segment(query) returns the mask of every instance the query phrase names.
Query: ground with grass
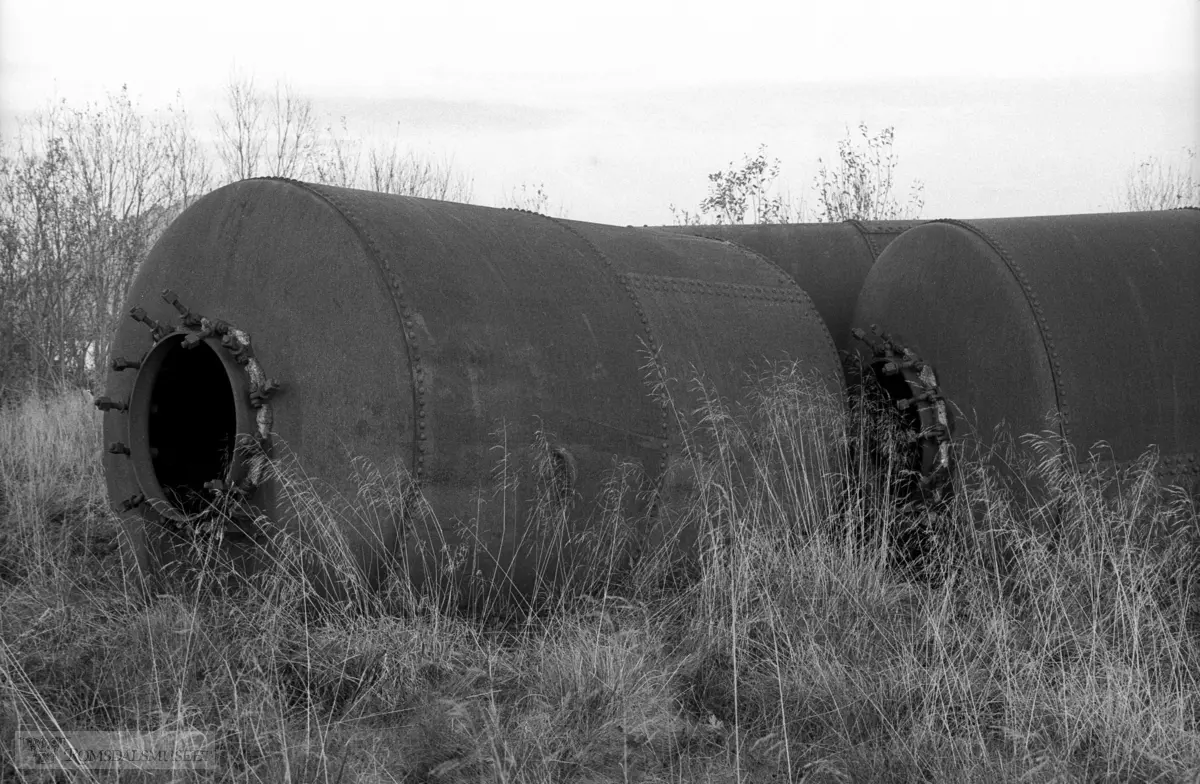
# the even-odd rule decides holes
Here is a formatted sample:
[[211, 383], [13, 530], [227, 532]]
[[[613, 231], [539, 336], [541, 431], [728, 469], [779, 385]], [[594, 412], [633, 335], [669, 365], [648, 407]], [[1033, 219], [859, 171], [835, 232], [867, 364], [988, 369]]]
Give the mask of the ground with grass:
[[[937, 505], [905, 506], [904, 443], [886, 416], [858, 405], [847, 419], [819, 424], [805, 389], [786, 377], [766, 386], [751, 412], [727, 413], [713, 406], [691, 432], [695, 492], [666, 512], [700, 531], [698, 552], [684, 562], [644, 553], [601, 590], [558, 595], [533, 612], [486, 618], [448, 613], [395, 582], [332, 607], [293, 570], [280, 567], [233, 592], [183, 589], [149, 596], [127, 581], [118, 550], [119, 525], [107, 505], [100, 463], [100, 416], [85, 393], [70, 390], [28, 395], [0, 411], [0, 729], [199, 729], [214, 741], [222, 769], [175, 779], [241, 782], [670, 781], [1184, 781], [1200, 776], [1200, 662], [1195, 507], [1154, 480], [1152, 456], [1118, 476], [1079, 472], [1046, 438], [1006, 474], [976, 457], [959, 460], [953, 497]], [[20, 772], [7, 765], [0, 779], [112, 781], [114, 774]], [[812, 454], [812, 433], [822, 432], [829, 454]], [[306, 504], [313, 516], [335, 513], [320, 504]], [[1032, 501], [1012, 491], [1021, 486], [1037, 488]]]

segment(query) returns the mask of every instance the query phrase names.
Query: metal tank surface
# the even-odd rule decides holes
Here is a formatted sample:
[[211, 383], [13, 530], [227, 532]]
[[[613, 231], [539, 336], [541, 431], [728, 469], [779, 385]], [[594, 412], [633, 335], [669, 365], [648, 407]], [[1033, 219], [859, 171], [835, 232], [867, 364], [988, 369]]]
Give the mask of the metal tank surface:
[[[351, 458], [410, 477], [409, 497], [434, 517], [406, 509], [377, 525], [350, 518], [337, 523], [358, 567], [372, 580], [390, 555], [406, 559], [414, 583], [426, 581], [446, 553], [465, 552], [458, 574], [526, 597], [561, 576], [556, 545], [530, 524], [536, 504], [557, 506], [569, 534], [594, 527], [616, 465], [634, 464], [644, 475], [637, 489], [662, 488], [681, 456], [672, 413], [647, 384], [649, 356], [656, 356], [681, 411], [691, 405], [687, 383], [699, 372], [720, 395], [736, 400], [763, 361], [798, 359], [835, 395], [845, 382], [831, 336], [804, 292], [774, 264], [731, 245], [680, 234], [565, 221], [527, 213], [268, 179], [237, 182], [200, 198], [168, 228], [139, 271], [127, 302], [131, 316], [118, 329], [104, 398], [105, 470], [111, 503], [121, 511], [141, 569], [149, 573], [186, 556], [188, 538], [206, 525], [224, 525], [227, 548], [251, 570], [261, 555], [266, 528], [296, 526], [263, 457], [291, 455], [324, 496], [354, 498], [359, 490]], [[214, 499], [234, 500], [244, 516], [213, 523], [207, 510]]]
[[922, 223], [918, 220], [900, 221], [848, 221], [837, 223], [675, 226], [660, 229], [726, 241], [765, 257], [785, 270], [810, 296], [833, 336], [839, 351], [850, 348], [851, 319], [860, 289], [873, 263], [887, 245], [907, 230]]
[[1160, 475], [1166, 483], [1200, 491], [1200, 310], [1200, 211], [1186, 209], [1160, 212], [1078, 215], [966, 221], [933, 221], [912, 229], [889, 245], [866, 277], [853, 318], [856, 328], [880, 327], [934, 369], [942, 394], [960, 413], [960, 432], [973, 427], [986, 442], [1002, 421], [1016, 437], [1055, 426], [1082, 460], [1098, 441], [1110, 445], [1099, 458], [1120, 464], [1136, 459], [1152, 444], [1160, 451]]

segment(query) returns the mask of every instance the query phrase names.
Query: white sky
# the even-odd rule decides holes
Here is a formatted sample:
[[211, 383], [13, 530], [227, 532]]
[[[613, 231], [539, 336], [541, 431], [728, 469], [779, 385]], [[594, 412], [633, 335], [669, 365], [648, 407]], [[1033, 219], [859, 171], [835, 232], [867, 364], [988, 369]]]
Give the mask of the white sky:
[[924, 180], [927, 217], [1096, 211], [1111, 207], [1126, 170], [1148, 155], [1182, 160], [1183, 147], [1200, 150], [1200, 0], [991, 2], [665, 2], [609, 0], [575, 12], [569, 2], [339, 2], [305, 3], [0, 0], [0, 130], [11, 132], [14, 117], [61, 97], [79, 104], [126, 84], [145, 110], [163, 106], [178, 92], [206, 135], [232, 68], [253, 74], [261, 86], [284, 78], [326, 111], [361, 129], [397, 128], [403, 144], [448, 157], [475, 179], [475, 202], [490, 204], [519, 183], [539, 183], [573, 218], [633, 224], [668, 222], [668, 203], [693, 208], [706, 193], [707, 176], [765, 145], [784, 165], [779, 184], [810, 201], [817, 157], [831, 158], [848, 125], [895, 126], [900, 181]]

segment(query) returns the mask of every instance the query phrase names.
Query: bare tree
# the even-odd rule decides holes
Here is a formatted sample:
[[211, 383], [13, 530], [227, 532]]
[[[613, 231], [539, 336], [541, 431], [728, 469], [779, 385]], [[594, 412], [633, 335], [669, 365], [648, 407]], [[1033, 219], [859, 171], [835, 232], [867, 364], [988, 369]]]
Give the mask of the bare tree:
[[16, 186], [16, 170], [21, 163], [12, 156], [0, 137], [0, 403], [5, 388], [12, 385], [13, 379], [9, 376], [20, 375], [32, 365], [28, 340], [20, 331], [19, 308], [26, 301], [29, 280], [22, 264], [24, 234], [13, 202], [20, 191]]
[[290, 85], [277, 82], [268, 95], [255, 87], [254, 76], [231, 75], [227, 85], [225, 111], [215, 113], [218, 130], [217, 153], [224, 164], [227, 179], [233, 181], [258, 176], [305, 177], [310, 173], [317, 144], [317, 122], [311, 101], [297, 93]]
[[180, 210], [187, 207], [197, 198], [211, 190], [213, 182], [211, 161], [194, 135], [189, 116], [183, 107], [181, 95], [176, 93], [176, 105], [168, 107], [169, 121], [163, 126], [165, 147], [165, 156], [171, 167], [165, 174], [166, 201]]
[[217, 149], [229, 181], [257, 176], [308, 178], [334, 186], [368, 189], [395, 194], [456, 201], [470, 201], [473, 181], [455, 169], [451, 162], [420, 156], [411, 151], [402, 151], [397, 142], [368, 144], [350, 132], [345, 116], [327, 124], [322, 134], [312, 102], [289, 86], [277, 82], [269, 96], [256, 88], [252, 77], [234, 75], [229, 79], [226, 110], [217, 113], [218, 136]]
[[361, 171], [362, 143], [350, 135], [346, 119], [343, 115], [339, 120], [336, 128], [333, 124], [327, 125], [325, 135], [313, 154], [313, 169], [317, 181], [325, 184], [349, 188], [362, 187]]
[[290, 85], [280, 85], [277, 81], [270, 103], [270, 123], [273, 143], [271, 163], [268, 172], [271, 176], [290, 177], [307, 176], [316, 147], [317, 126], [311, 101], [298, 95]]
[[[150, 247], [174, 217], [213, 185], [212, 166], [193, 132], [188, 114], [179, 102], [162, 113], [142, 115], [124, 88], [97, 105], [74, 108], [61, 101], [23, 120], [16, 139], [0, 143], [0, 388], [32, 378], [87, 383], [104, 369], [112, 337], [134, 274]], [[349, 135], [343, 119], [340, 134], [330, 126], [325, 136], [318, 135], [312, 102], [280, 84], [267, 96], [256, 90], [252, 78], [234, 79], [228, 86], [229, 111], [218, 116], [217, 150], [229, 178], [241, 178], [265, 174], [315, 178], [347, 187], [372, 187], [385, 192], [466, 201], [471, 196], [471, 181], [449, 164], [402, 151], [396, 143], [368, 148], [364, 167], [364, 145]]]
[[419, 156], [410, 150], [402, 151], [397, 141], [367, 143], [351, 134], [344, 117], [335, 126], [331, 124], [313, 153], [312, 174], [318, 182], [341, 187], [366, 189], [384, 193], [463, 202], [471, 200], [473, 186], [470, 178], [455, 170], [451, 162]]
[[215, 117], [218, 129], [217, 153], [225, 165], [227, 180], [239, 180], [257, 176], [261, 166], [261, 160], [267, 136], [265, 125], [263, 98], [255, 88], [253, 76], [243, 76], [231, 75], [226, 87], [227, 114], [216, 113]]
[[401, 152], [395, 139], [390, 145], [371, 146], [367, 155], [367, 188], [385, 193], [451, 201], [468, 202], [472, 197], [473, 183], [469, 177], [455, 170], [451, 160], [439, 161], [429, 157], [419, 156], [412, 151]]
[[828, 168], [823, 159], [819, 159], [819, 170], [814, 183], [818, 198], [817, 221], [828, 222], [856, 219], [863, 220], [909, 219], [918, 217], [923, 206], [923, 183], [913, 181], [908, 199], [901, 203], [894, 194], [894, 172], [898, 161], [893, 151], [894, 133], [892, 126], [885, 128], [875, 136], [871, 136], [866, 125], [860, 122], [858, 128], [862, 144], [857, 144], [851, 132], [838, 143], [838, 161], [835, 168]]
[[[58, 136], [49, 137], [36, 149], [25, 136], [19, 140], [12, 159], [7, 160], [3, 172], [5, 179], [0, 186], [6, 231], [12, 239], [11, 252], [5, 254], [6, 307], [1, 315], [6, 323], [3, 332], [11, 344], [2, 353], [11, 357], [22, 353], [29, 363], [23, 370], [33, 377], [34, 384], [46, 377], [56, 380], [72, 370], [79, 298], [73, 295], [79, 288], [81, 275], [74, 261], [81, 254], [82, 222], [76, 202], [66, 197], [71, 185], [70, 162], [64, 140]], [[22, 130], [27, 134], [57, 131], [61, 112], [55, 107]]]
[[0, 176], [0, 280], [5, 281], [0, 314], [0, 355], [20, 360], [22, 373], [34, 377], [86, 383], [103, 365], [125, 295], [142, 258], [166, 224], [189, 199], [208, 186], [206, 168], [182, 107], [171, 107], [168, 122], [147, 118], [138, 111], [124, 88], [100, 104], [74, 109], [61, 102], [23, 121], [14, 148], [4, 150]]
[[85, 279], [80, 303], [85, 344], [102, 357], [107, 353], [109, 336], [128, 286], [152, 240], [158, 212], [167, 207], [167, 178], [163, 178], [167, 149], [167, 135], [162, 128], [147, 122], [135, 109], [124, 89], [105, 105], [74, 112], [63, 130], [73, 171], [72, 196], [81, 203], [82, 232], [79, 239], [86, 245], [75, 262]]
[[1184, 150], [1185, 157], [1182, 162], [1164, 161], [1156, 157], [1149, 157], [1132, 168], [1127, 174], [1123, 194], [1118, 200], [1118, 208], [1124, 211], [1140, 211], [1163, 210], [1189, 206], [1200, 206], [1200, 180], [1193, 173], [1195, 152], [1189, 148]]

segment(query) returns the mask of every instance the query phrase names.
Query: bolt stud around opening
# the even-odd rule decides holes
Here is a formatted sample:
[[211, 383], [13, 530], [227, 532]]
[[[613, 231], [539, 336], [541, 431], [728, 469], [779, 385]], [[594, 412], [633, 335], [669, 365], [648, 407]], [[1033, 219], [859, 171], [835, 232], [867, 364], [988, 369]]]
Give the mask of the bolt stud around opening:
[[113, 411], [124, 412], [128, 410], [128, 406], [127, 402], [120, 401], [116, 401], [107, 396], [102, 396], [95, 399], [94, 404], [97, 408], [104, 412]]
[[107, 451], [112, 454], [122, 454], [127, 456], [131, 454], [129, 447], [124, 442], [116, 441], [109, 444]]
[[257, 385], [253, 385], [249, 396], [250, 403], [254, 408], [259, 408], [270, 399], [274, 392], [280, 388], [279, 382], [272, 378], [267, 378], [261, 386]]
[[140, 368], [142, 362], [142, 358], [132, 359], [128, 359], [122, 356], [117, 356], [111, 360], [110, 365], [113, 371], [119, 372], [128, 369], [136, 369]]
[[[122, 495], [138, 490], [145, 495], [142, 510], [152, 510], [164, 525], [196, 534], [207, 534], [221, 527], [228, 515], [252, 520], [249, 503], [264, 477], [270, 441], [256, 433], [261, 428], [269, 428], [272, 420], [270, 404], [264, 401], [256, 413], [245, 401], [251, 391], [274, 391], [279, 382], [268, 378], [254, 358], [249, 335], [219, 319], [201, 318], [199, 328], [176, 328], [141, 357], [139, 371], [127, 399], [129, 435], [122, 445], [113, 444], [113, 453], [127, 455], [137, 484]], [[252, 367], [240, 371], [234, 361], [239, 353]], [[169, 290], [163, 298], [174, 306]], [[125, 329], [140, 332], [128, 322]]]
[[190, 311], [180, 300], [177, 294], [173, 291], [169, 289], [164, 289], [162, 293], [162, 297], [167, 303], [172, 305], [181, 315], [184, 326], [191, 328], [199, 327], [201, 323], [201, 318]]
[[191, 332], [184, 337], [181, 344], [184, 349], [192, 349], [199, 345], [204, 339], [210, 336], [214, 333], [214, 329], [212, 325], [202, 318], [197, 326], [197, 331]]
[[146, 313], [145, 309], [139, 306], [130, 309], [130, 317], [150, 328], [152, 333], [152, 337], [155, 342], [162, 340], [171, 330], [155, 320]]

